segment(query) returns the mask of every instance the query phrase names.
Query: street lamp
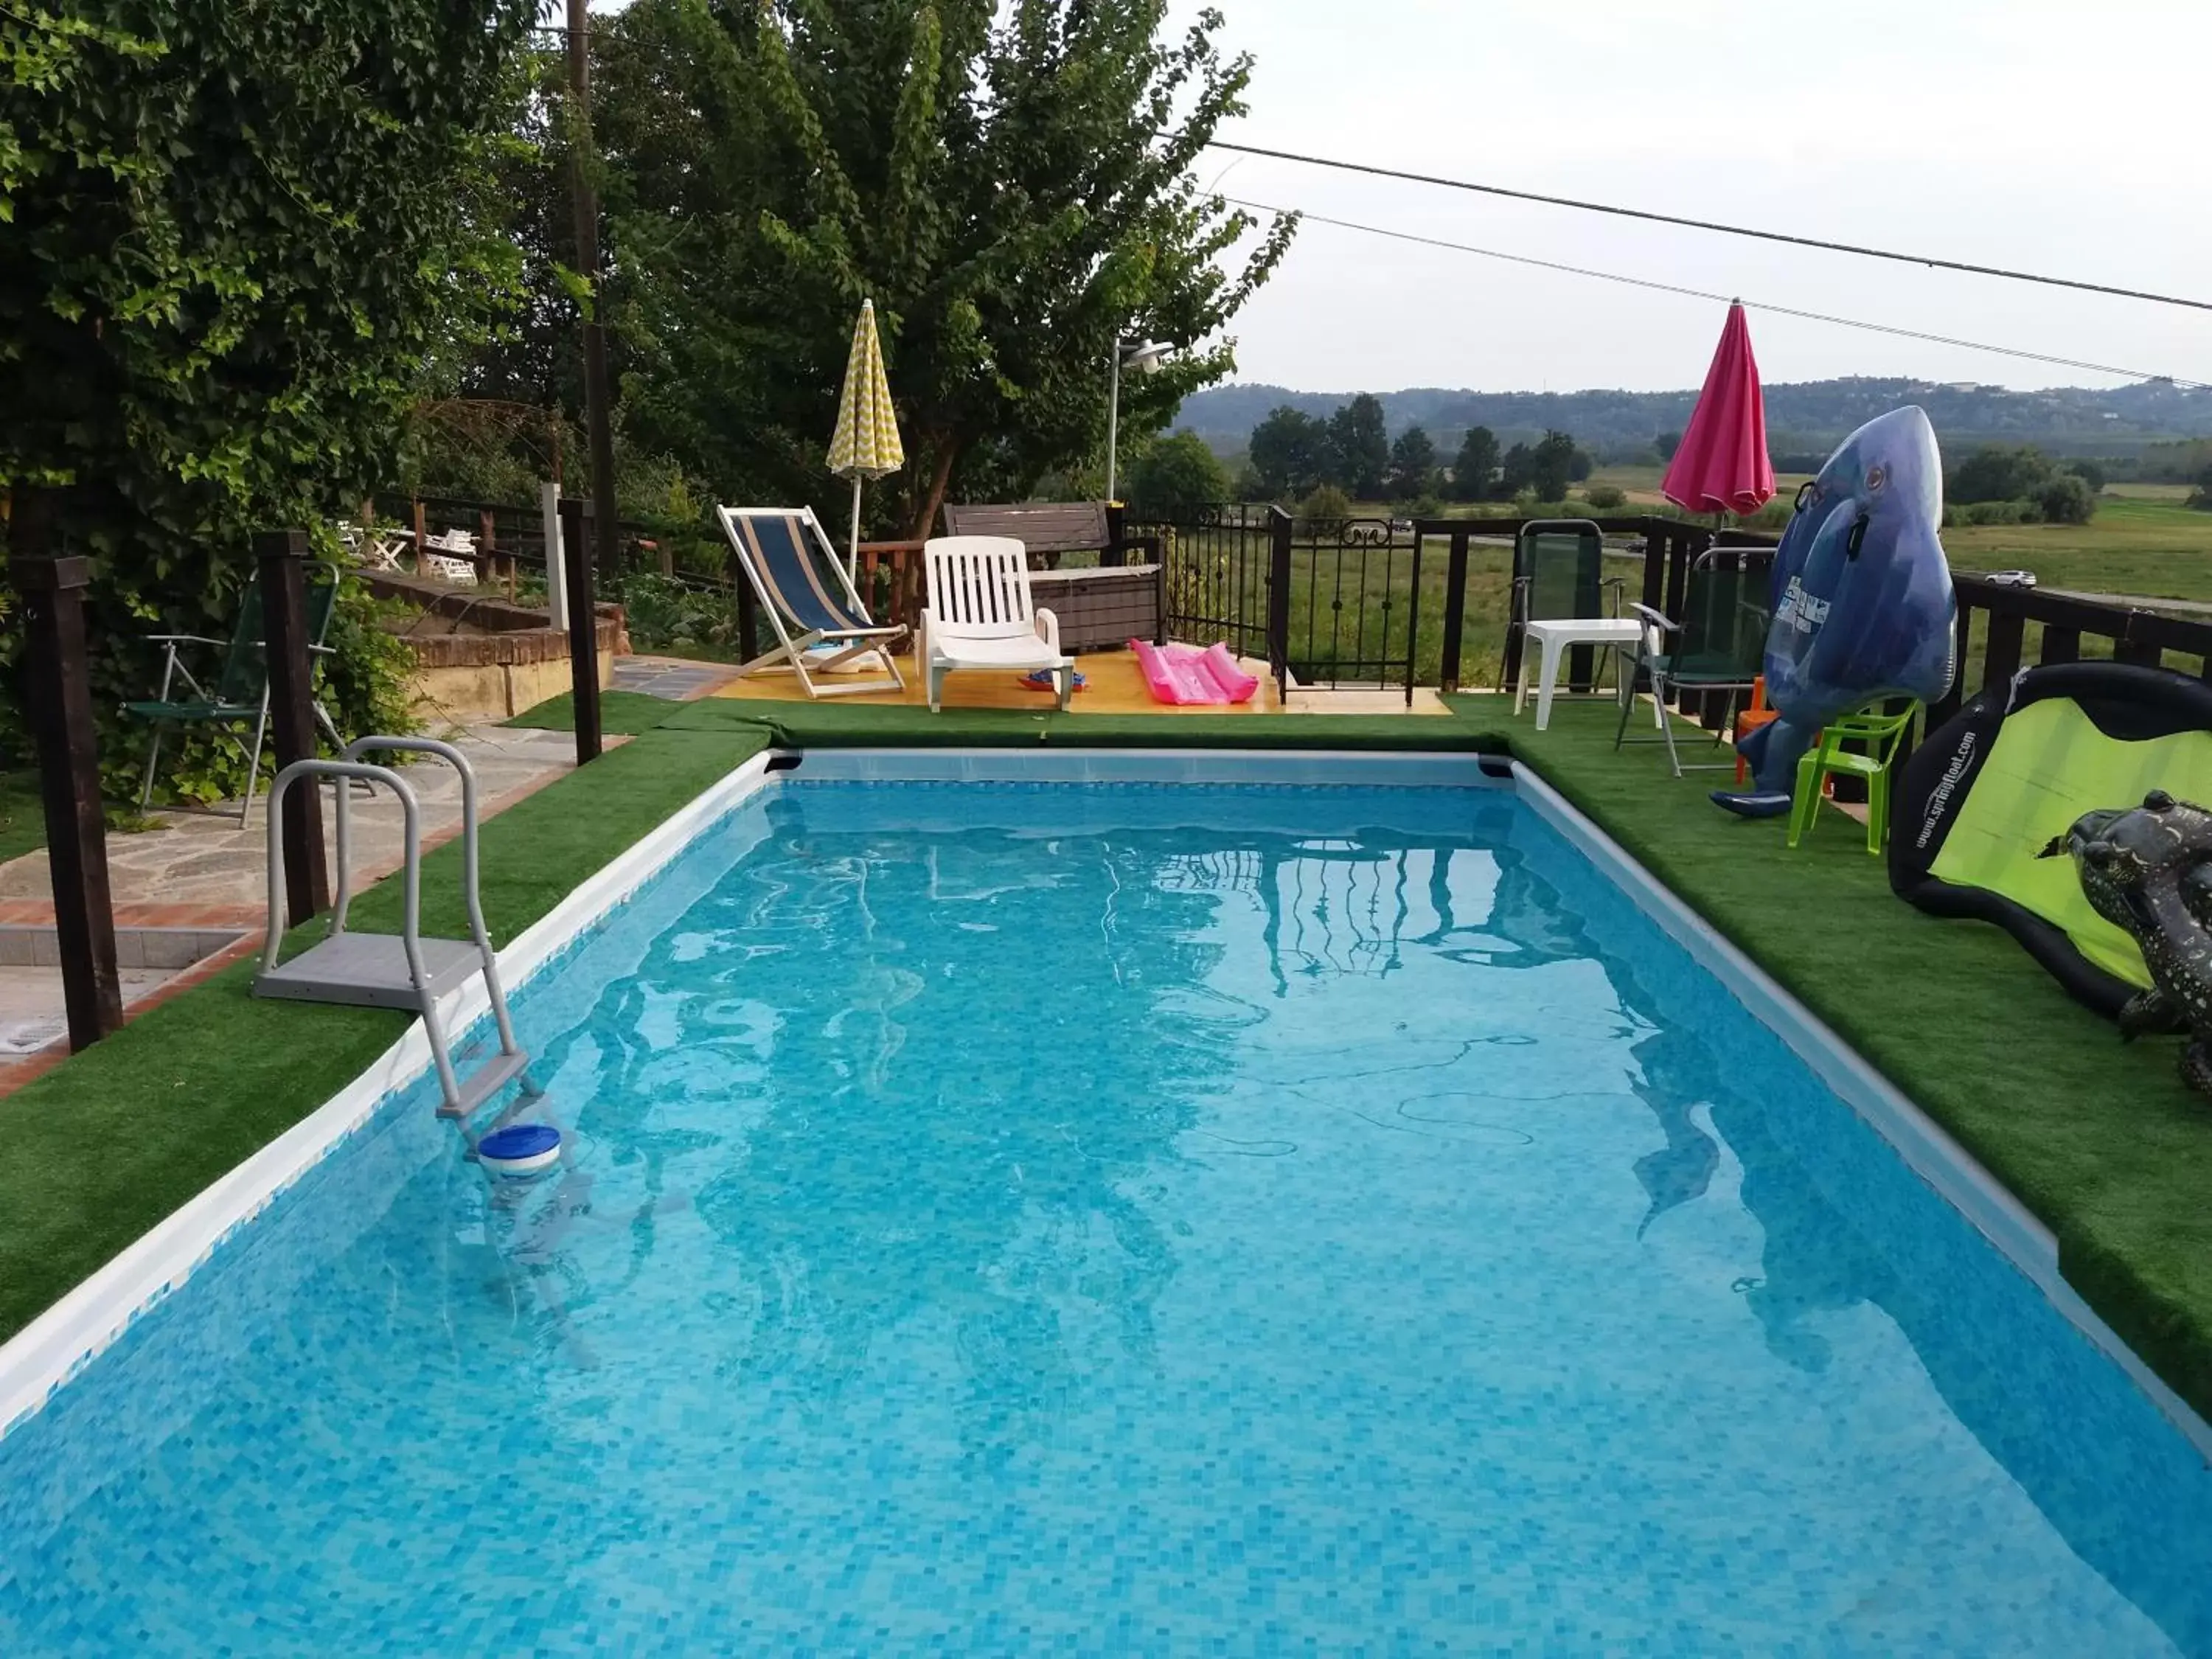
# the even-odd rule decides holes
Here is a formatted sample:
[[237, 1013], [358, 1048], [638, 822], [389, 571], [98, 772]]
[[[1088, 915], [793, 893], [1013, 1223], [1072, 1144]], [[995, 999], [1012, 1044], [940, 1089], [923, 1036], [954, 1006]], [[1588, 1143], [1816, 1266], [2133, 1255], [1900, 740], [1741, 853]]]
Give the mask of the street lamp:
[[1151, 374], [1161, 368], [1174, 349], [1170, 344], [1116, 334], [1109, 399], [1109, 467], [1105, 495], [1109, 502], [1115, 499], [1118, 428], [1118, 399], [1121, 373], [1125, 368], [1134, 373]]

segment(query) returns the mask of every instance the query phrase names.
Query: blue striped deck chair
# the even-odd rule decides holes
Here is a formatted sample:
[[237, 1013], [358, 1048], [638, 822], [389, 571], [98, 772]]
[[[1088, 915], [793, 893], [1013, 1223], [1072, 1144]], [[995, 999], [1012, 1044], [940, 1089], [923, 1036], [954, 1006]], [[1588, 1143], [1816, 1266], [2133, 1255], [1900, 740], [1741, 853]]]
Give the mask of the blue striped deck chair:
[[[773, 667], [788, 666], [810, 698], [905, 690], [894, 649], [909, 633], [906, 626], [873, 624], [847, 572], [811, 508], [742, 508], [724, 506], [716, 509], [721, 526], [764, 609], [779, 644], [738, 668], [739, 677]], [[818, 685], [815, 678], [872, 654], [880, 660], [887, 675]], [[832, 647], [828, 653], [810, 656], [815, 647]]]

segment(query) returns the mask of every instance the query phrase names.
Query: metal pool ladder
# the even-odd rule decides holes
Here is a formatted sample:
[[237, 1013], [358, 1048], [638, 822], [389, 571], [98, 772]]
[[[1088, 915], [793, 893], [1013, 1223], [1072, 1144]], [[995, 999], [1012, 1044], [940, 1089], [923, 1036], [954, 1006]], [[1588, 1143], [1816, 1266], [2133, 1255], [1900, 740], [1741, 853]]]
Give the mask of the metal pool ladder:
[[[478, 896], [477, 781], [466, 758], [453, 745], [430, 738], [377, 735], [357, 739], [337, 760], [307, 759], [289, 764], [279, 774], [267, 799], [268, 921], [264, 953], [253, 988], [256, 996], [409, 1010], [422, 1016], [443, 1097], [440, 1115], [465, 1119], [518, 1076], [529, 1096], [540, 1093], [526, 1073], [530, 1057], [516, 1042]], [[464, 888], [473, 941], [422, 936], [419, 929], [421, 818], [416, 794], [396, 771], [358, 759], [368, 750], [409, 750], [436, 756], [457, 769], [462, 783]], [[281, 805], [289, 789], [299, 782], [326, 777], [340, 781], [336, 794], [336, 889], [327, 937], [288, 961], [281, 960], [285, 910]], [[348, 932], [345, 926], [349, 900], [349, 787], [354, 780], [387, 786], [401, 805], [404, 819], [403, 920], [399, 934]], [[462, 1084], [458, 1080], [438, 1011], [439, 1000], [481, 972], [498, 1030], [501, 1052]]]

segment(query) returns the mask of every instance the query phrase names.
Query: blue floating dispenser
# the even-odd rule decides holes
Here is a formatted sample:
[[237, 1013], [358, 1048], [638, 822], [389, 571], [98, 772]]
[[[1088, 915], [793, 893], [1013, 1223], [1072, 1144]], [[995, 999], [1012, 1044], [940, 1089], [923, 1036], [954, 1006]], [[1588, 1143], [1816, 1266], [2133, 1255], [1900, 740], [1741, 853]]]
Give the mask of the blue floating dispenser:
[[476, 1147], [477, 1160], [495, 1176], [510, 1178], [523, 1178], [541, 1172], [559, 1160], [562, 1144], [561, 1132], [549, 1124], [520, 1123], [501, 1127], [483, 1136]]

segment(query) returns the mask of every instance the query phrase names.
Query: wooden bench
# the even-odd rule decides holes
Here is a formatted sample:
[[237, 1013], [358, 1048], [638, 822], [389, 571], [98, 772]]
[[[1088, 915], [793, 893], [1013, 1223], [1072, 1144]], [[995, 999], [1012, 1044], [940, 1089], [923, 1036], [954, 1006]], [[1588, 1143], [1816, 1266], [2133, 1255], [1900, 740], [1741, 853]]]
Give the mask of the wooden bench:
[[1057, 569], [1062, 554], [1096, 550], [1102, 566], [1127, 565], [1130, 551], [1139, 551], [1155, 563], [1160, 559], [1160, 542], [1157, 536], [1129, 536], [1123, 533], [1121, 507], [1099, 501], [1090, 502], [945, 505], [942, 511], [945, 534], [1010, 537], [1022, 541], [1033, 559], [1042, 558], [1045, 569]]

